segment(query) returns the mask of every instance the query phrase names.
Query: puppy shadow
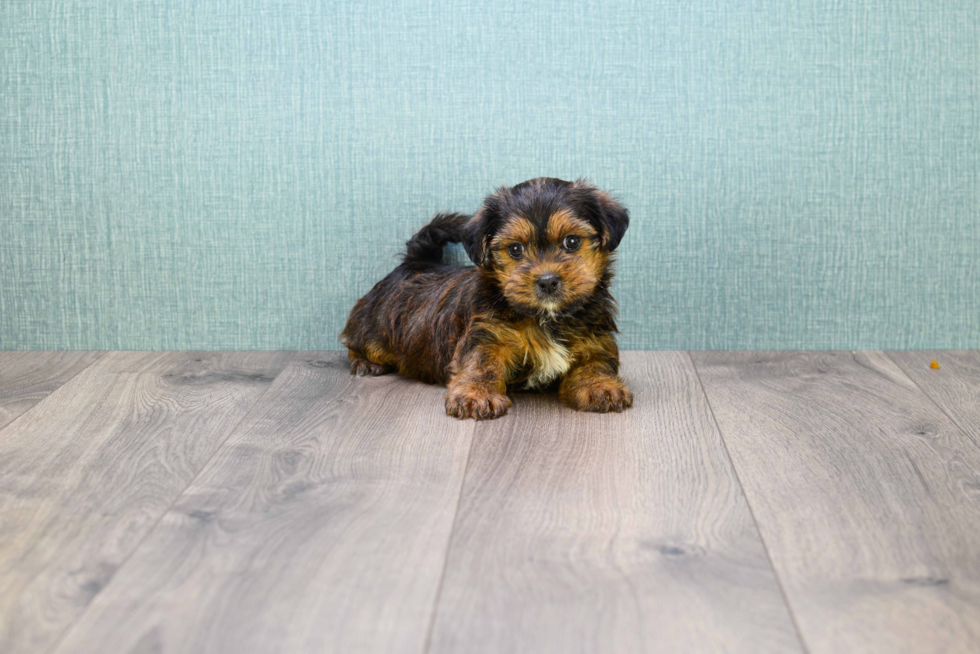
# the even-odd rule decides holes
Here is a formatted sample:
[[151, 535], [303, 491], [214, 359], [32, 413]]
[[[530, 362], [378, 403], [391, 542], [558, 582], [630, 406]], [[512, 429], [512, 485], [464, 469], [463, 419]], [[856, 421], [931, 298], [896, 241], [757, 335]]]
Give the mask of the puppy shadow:
[[561, 409], [571, 410], [560, 399], [558, 393], [559, 383], [555, 382], [544, 388], [540, 389], [527, 389], [519, 387], [508, 390], [508, 394], [514, 405], [511, 411], [515, 409], [522, 411], [541, 409], [549, 412]]

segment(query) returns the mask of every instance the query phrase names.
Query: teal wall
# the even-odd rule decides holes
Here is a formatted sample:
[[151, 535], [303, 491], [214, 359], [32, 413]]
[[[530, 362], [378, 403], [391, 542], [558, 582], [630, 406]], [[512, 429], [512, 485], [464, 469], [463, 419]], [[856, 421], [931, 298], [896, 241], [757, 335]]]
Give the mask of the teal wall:
[[0, 7], [0, 348], [333, 348], [351, 303], [392, 267], [403, 242], [438, 209], [473, 210], [492, 187], [536, 176], [585, 177], [619, 194], [633, 212], [614, 288], [621, 307], [622, 345], [627, 348], [859, 348], [980, 347], [980, 17], [976, 0], [796, 0], [541, 2], [359, 2], [187, 0], [7, 1]]

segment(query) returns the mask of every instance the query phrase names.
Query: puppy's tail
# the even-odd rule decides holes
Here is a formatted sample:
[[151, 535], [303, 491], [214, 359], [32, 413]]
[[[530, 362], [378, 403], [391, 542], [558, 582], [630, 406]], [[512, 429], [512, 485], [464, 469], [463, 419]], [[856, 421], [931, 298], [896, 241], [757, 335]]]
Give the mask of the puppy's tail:
[[443, 259], [443, 246], [447, 243], [457, 243], [461, 241], [462, 227], [471, 216], [457, 213], [441, 213], [436, 215], [430, 223], [419, 230], [407, 243], [407, 249], [403, 261], [407, 263], [423, 262], [434, 263], [440, 263]]

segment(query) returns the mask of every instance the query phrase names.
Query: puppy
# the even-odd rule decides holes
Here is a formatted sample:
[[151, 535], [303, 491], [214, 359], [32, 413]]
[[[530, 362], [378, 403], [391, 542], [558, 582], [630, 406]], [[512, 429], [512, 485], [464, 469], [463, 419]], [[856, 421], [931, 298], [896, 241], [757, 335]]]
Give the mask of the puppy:
[[[403, 262], [354, 305], [340, 340], [348, 348], [352, 375], [381, 375], [392, 371], [421, 381], [447, 385], [446, 413], [457, 418], [492, 419], [504, 415], [510, 406], [507, 388], [543, 389], [556, 386], [561, 400], [576, 410], [599, 412], [620, 411], [632, 405], [632, 395], [620, 376], [614, 301], [609, 290], [612, 274], [612, 255], [629, 225], [628, 211], [602, 191], [584, 181], [569, 182], [553, 178], [536, 178], [491, 194], [474, 215], [439, 214], [409, 240]], [[460, 242], [476, 266], [455, 266], [441, 263], [444, 243]]]

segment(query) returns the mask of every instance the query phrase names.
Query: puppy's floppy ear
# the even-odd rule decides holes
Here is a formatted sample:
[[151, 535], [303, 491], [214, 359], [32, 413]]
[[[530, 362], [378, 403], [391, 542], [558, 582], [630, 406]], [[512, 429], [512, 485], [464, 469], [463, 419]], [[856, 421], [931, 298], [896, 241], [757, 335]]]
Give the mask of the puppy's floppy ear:
[[467, 254], [474, 263], [479, 266], [488, 267], [491, 261], [489, 248], [491, 240], [500, 222], [501, 211], [499, 195], [503, 189], [499, 189], [496, 194], [487, 197], [481, 207], [463, 226], [461, 236], [461, 242]]
[[619, 244], [629, 225], [629, 217], [628, 210], [608, 194], [582, 178], [572, 184], [573, 191], [581, 200], [588, 209], [589, 220], [599, 233], [602, 247], [608, 251], [614, 251]]
[[602, 229], [601, 235], [604, 248], [609, 251], [615, 250], [623, 237], [629, 225], [629, 214], [626, 208], [603, 191], [596, 189], [595, 193], [599, 204], [599, 218]]

